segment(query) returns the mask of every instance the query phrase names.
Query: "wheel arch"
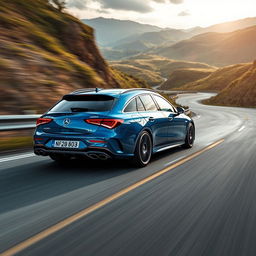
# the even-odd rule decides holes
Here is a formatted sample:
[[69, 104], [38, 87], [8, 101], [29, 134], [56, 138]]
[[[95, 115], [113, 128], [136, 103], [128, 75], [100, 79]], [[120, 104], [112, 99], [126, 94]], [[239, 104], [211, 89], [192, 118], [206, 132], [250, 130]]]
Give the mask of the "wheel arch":
[[135, 152], [136, 146], [139, 138], [141, 134], [145, 131], [149, 133], [152, 143], [152, 150], [153, 152], [154, 142], [153, 135], [151, 129], [147, 127], [144, 128], [139, 132], [135, 141], [133, 152]]

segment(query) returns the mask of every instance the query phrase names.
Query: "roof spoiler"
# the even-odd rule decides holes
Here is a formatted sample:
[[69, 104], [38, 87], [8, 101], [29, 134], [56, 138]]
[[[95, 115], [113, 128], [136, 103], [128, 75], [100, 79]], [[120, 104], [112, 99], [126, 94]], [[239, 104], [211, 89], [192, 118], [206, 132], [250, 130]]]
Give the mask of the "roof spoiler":
[[89, 92], [96, 92], [96, 93], [100, 91], [101, 90], [103, 89], [99, 88], [95, 87], [97, 88], [90, 88], [78, 89], [70, 93], [71, 94], [77, 94]]

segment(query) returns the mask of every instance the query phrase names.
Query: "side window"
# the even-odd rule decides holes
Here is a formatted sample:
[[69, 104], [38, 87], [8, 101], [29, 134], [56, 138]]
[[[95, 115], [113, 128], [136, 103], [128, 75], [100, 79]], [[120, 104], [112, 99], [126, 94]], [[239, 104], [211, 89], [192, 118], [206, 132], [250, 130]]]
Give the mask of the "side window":
[[146, 94], [144, 95], [139, 96], [142, 102], [146, 109], [146, 111], [156, 111], [158, 110], [156, 104], [155, 106], [155, 102], [154, 102], [152, 97], [150, 95]]
[[137, 105], [137, 110], [141, 112], [141, 111], [145, 111], [144, 105], [142, 103], [141, 99], [138, 97], [136, 97]]
[[136, 112], [137, 110], [136, 103], [136, 99], [134, 99], [125, 107], [124, 112]]
[[159, 96], [153, 95], [155, 96], [153, 96], [159, 106], [160, 110], [162, 111], [166, 111], [175, 112], [175, 111], [172, 105], [167, 101], [161, 97]]

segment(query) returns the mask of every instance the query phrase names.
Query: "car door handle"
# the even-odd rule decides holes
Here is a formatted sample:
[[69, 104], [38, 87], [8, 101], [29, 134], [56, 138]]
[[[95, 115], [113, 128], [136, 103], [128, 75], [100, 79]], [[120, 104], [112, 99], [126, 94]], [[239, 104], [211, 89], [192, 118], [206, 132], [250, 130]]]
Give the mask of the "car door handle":
[[149, 117], [149, 121], [152, 122], [154, 122], [155, 118], [153, 117]]
[[173, 120], [173, 117], [168, 117], [168, 120], [171, 121]]

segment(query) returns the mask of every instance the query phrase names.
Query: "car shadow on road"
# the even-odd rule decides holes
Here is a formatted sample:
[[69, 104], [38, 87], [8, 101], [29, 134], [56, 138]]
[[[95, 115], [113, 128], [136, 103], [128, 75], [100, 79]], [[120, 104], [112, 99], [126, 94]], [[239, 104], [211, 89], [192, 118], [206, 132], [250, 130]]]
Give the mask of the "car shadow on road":
[[0, 204], [1, 206], [0, 213], [15, 209], [57, 196], [81, 188], [129, 173], [136, 172], [144, 172], [144, 176], [151, 175], [153, 166], [158, 161], [164, 158], [182, 150], [181, 148], [177, 148], [162, 152], [154, 155], [152, 159], [152, 167], [150, 163], [147, 167], [140, 170], [132, 165], [130, 160], [111, 160], [103, 161], [86, 159], [77, 161], [72, 159], [69, 163], [58, 164], [53, 161], [43, 160], [7, 169], [1, 172], [0, 181]]

